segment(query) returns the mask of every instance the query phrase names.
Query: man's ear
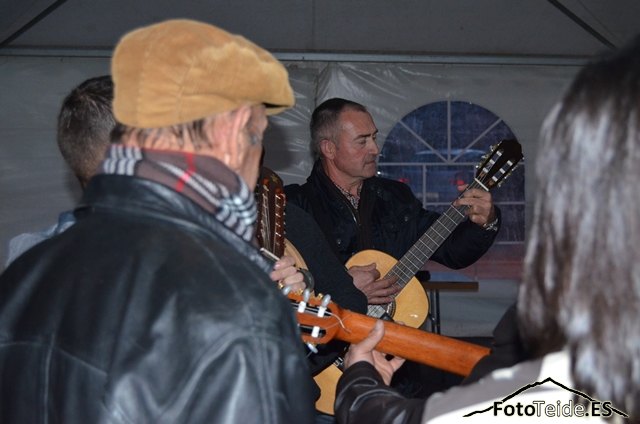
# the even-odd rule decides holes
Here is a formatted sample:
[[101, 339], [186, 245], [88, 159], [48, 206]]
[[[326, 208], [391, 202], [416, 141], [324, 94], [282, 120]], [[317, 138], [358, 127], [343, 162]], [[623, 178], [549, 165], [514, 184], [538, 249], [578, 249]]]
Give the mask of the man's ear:
[[336, 154], [336, 146], [334, 142], [328, 139], [324, 139], [320, 141], [320, 148], [322, 155], [328, 159], [334, 159]]
[[216, 138], [220, 143], [219, 159], [231, 169], [237, 172], [243, 164], [245, 154], [248, 147], [247, 133], [246, 128], [251, 116], [251, 106], [245, 105], [227, 114], [224, 118], [224, 123], [221, 129], [221, 133], [217, 134]]

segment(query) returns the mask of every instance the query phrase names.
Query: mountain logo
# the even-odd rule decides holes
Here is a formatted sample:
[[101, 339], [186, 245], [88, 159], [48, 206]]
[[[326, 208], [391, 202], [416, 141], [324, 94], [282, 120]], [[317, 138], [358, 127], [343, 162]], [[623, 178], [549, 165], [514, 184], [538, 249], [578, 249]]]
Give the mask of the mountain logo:
[[[580, 391], [570, 388], [550, 378], [545, 379], [522, 387], [499, 401], [494, 401], [490, 407], [468, 413], [463, 417], [469, 417], [481, 414], [490, 413], [494, 416], [502, 415], [507, 416], [522, 417], [526, 416], [533, 417], [580, 417], [597, 416], [605, 418], [609, 417], [615, 413], [625, 418], [629, 418], [626, 413], [614, 407], [611, 402], [598, 400]], [[584, 399], [585, 403], [578, 403], [571, 400], [567, 403], [563, 403], [559, 400], [555, 402], [550, 402], [543, 400], [534, 400], [526, 404], [519, 402], [515, 403], [505, 403], [522, 394], [527, 391], [546, 384], [553, 384], [563, 389], [576, 395], [580, 399]]]

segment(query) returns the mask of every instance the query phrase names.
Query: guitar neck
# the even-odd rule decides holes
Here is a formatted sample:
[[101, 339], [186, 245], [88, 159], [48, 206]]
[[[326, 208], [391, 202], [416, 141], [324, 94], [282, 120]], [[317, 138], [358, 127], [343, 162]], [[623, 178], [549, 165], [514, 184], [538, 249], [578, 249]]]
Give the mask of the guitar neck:
[[[455, 207], [451, 205], [447, 211], [436, 221], [386, 275], [398, 277], [398, 284], [404, 287], [433, 254], [460, 223], [465, 219], [467, 207]], [[515, 168], [523, 158], [522, 149], [516, 139], [502, 140], [497, 146], [492, 147], [491, 151], [477, 169], [476, 175], [465, 191], [476, 188], [488, 191], [492, 188], [499, 185]], [[458, 198], [462, 197], [464, 192]]]
[[[376, 350], [434, 367], [462, 376], [467, 376], [478, 361], [489, 353], [488, 348], [406, 326], [389, 321], [383, 321], [385, 328], [385, 335], [381, 342], [376, 346]], [[332, 313], [334, 314], [335, 322], [331, 327], [332, 337], [351, 343], [361, 342], [368, 335], [378, 319], [339, 308], [334, 305]], [[302, 318], [298, 312], [298, 320], [308, 326], [318, 325], [326, 328], [327, 322], [327, 317], [322, 318], [307, 315]]]
[[[459, 224], [463, 222], [466, 217], [467, 206], [461, 206], [457, 207], [452, 204], [427, 230], [397, 263], [388, 271], [387, 276], [394, 276], [398, 277], [397, 283], [403, 287], [411, 280], [433, 254], [451, 234]], [[479, 188], [483, 186], [474, 180], [467, 188], [465, 192], [472, 188]], [[458, 198], [462, 197], [463, 193]]]

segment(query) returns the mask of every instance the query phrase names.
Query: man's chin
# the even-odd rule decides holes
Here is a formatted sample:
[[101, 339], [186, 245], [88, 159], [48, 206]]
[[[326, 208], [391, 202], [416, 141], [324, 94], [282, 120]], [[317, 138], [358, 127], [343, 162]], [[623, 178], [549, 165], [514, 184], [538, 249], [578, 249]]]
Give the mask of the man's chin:
[[369, 178], [377, 175], [377, 167], [373, 166], [375, 167], [369, 168], [371, 167], [366, 167], [365, 170], [364, 175], [365, 173], [365, 178]]

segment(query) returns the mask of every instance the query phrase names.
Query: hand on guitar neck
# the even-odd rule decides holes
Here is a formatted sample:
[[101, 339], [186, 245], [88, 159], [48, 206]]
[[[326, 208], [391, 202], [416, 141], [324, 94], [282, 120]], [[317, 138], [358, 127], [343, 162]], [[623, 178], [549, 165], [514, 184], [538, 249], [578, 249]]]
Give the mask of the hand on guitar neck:
[[260, 251], [266, 258], [272, 261], [274, 265], [270, 277], [272, 281], [278, 283], [278, 288], [282, 289], [286, 287], [288, 292], [297, 292], [299, 293], [308, 288], [313, 288], [313, 279], [309, 272], [297, 267], [297, 260], [292, 256], [286, 254], [279, 258], [265, 248], [261, 248]]
[[281, 287], [290, 287], [293, 292], [301, 291], [308, 287], [303, 274], [296, 266], [296, 261], [292, 256], [284, 255], [283, 257], [276, 260], [273, 270], [270, 274], [271, 280], [278, 283]]
[[385, 330], [382, 321], [377, 321], [368, 336], [360, 342], [351, 345], [346, 354], [344, 360], [344, 367], [345, 369], [357, 362], [364, 361], [371, 363], [376, 369], [382, 377], [385, 384], [390, 385], [393, 375], [406, 360], [396, 356], [391, 357], [379, 351], [375, 350], [376, 345], [384, 338]]

